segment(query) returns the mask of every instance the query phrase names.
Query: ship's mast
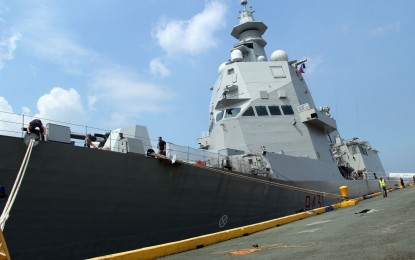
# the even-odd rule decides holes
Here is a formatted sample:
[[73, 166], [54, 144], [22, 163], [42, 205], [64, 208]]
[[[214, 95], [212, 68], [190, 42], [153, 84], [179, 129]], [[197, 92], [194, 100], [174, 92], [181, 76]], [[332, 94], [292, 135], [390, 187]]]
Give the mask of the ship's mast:
[[244, 56], [243, 61], [247, 62], [252, 61], [257, 61], [258, 57], [262, 56], [266, 58], [266, 56], [264, 48], [267, 43], [262, 37], [266, 30], [267, 30], [267, 26], [262, 22], [258, 22], [254, 20], [253, 13], [255, 12], [252, 7], [248, 10], [246, 6], [247, 4], [247, 0], [241, 0], [241, 4], [244, 9], [240, 14], [238, 18], [240, 19], [239, 25], [234, 27], [231, 33], [232, 36], [239, 40], [239, 43], [234, 46], [233, 50], [240, 50]]
[[244, 9], [244, 11], [239, 13], [241, 13], [241, 15], [237, 18], [241, 19], [240, 24], [246, 22], [241, 20], [243, 19], [247, 19], [251, 21], [254, 21], [253, 14], [256, 11], [252, 10], [252, 6], [248, 12], [246, 5], [247, 5], [247, 0], [241, 0], [241, 5], [243, 5]]

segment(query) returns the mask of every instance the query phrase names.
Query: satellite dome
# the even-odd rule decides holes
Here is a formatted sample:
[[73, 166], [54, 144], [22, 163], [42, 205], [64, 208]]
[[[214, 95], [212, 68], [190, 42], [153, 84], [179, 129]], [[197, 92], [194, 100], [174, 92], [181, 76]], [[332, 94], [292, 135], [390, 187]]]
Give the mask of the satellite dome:
[[231, 53], [231, 60], [237, 62], [241, 61], [243, 60], [243, 56], [241, 51], [239, 50], [233, 50]]
[[266, 61], [266, 57], [261, 55], [262, 56], [258, 56], [257, 61], [262, 62], [262, 61]]
[[271, 61], [288, 61], [288, 56], [286, 52], [282, 50], [276, 50], [278, 51], [274, 51], [271, 55]]
[[222, 63], [218, 68], [218, 72], [219, 74], [222, 73], [222, 72], [224, 69], [226, 65], [226, 62]]

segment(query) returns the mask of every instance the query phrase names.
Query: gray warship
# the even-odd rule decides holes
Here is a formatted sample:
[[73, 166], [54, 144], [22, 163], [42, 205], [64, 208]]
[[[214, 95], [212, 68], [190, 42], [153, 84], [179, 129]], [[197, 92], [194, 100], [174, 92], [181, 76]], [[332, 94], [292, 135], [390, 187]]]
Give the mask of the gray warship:
[[[289, 60], [287, 53], [281, 50], [274, 51], [268, 58], [264, 48], [267, 43], [262, 37], [267, 29], [265, 23], [254, 20], [252, 8], [248, 9], [246, 0], [241, 0], [242, 10], [239, 17], [240, 23], [234, 27], [230, 34], [239, 41], [231, 48], [230, 59], [219, 66], [219, 76], [213, 88], [209, 108], [209, 129], [206, 135], [198, 139], [199, 150], [169, 143], [167, 156], [154, 154], [146, 126], [133, 126], [121, 128], [104, 135], [95, 134], [96, 141], [102, 141], [102, 149], [90, 149], [74, 144], [74, 140], [84, 139], [85, 135], [74, 132], [70, 127], [51, 123], [47, 125], [46, 141], [42, 142], [29, 136], [19, 137], [0, 135], [0, 194], [2, 198], [0, 223], [12, 259], [85, 259], [180, 240], [255, 223], [314, 208], [327, 206], [341, 199], [338, 187], [348, 185], [349, 197], [362, 196], [379, 191], [377, 177], [385, 175], [377, 150], [366, 141], [355, 138], [348, 140], [342, 138], [328, 106], [316, 107], [302, 73], [306, 60]], [[118, 138], [120, 132], [126, 138]]]

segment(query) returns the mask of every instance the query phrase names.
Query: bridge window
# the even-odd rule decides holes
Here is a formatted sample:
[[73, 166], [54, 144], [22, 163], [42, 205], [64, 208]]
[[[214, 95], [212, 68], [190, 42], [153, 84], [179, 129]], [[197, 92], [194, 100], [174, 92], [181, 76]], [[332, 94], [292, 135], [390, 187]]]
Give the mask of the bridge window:
[[276, 105], [272, 106], [268, 106], [268, 108], [270, 112], [271, 115], [282, 115], [281, 111], [279, 107], [280, 106], [275, 106]]
[[255, 116], [254, 110], [253, 107], [248, 107], [244, 113], [243, 112], [242, 116]]
[[216, 116], [216, 122], [220, 121], [223, 117], [223, 111], [219, 112]]
[[258, 116], [268, 116], [268, 112], [266, 108], [266, 106], [255, 106], [256, 111]]
[[225, 118], [227, 118], [236, 117], [239, 113], [241, 110], [241, 108], [233, 108], [229, 109], [226, 109]]
[[283, 111], [284, 115], [290, 115], [294, 114], [294, 112], [291, 105], [282, 105], [281, 107]]

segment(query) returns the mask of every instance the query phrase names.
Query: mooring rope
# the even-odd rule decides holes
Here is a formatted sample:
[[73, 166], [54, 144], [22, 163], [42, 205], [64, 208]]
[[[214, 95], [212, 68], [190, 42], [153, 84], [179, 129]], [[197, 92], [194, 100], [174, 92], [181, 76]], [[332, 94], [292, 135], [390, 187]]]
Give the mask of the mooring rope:
[[27, 150], [19, 171], [14, 184], [7, 201], [2, 214], [0, 217], [0, 226], [1, 230], [4, 230], [5, 225], [14, 202], [17, 195], [27, 168], [27, 167], [31, 154], [35, 140], [31, 139], [27, 148]]
[[[291, 185], [265, 180], [254, 178], [255, 177], [246, 176], [234, 173], [220, 169], [211, 167], [201, 166], [196, 165], [183, 161], [180, 160], [180, 164], [181, 163], [197, 167], [206, 168], [208, 168], [213, 171], [218, 172], [222, 174], [230, 176], [247, 180], [265, 184], [272, 186], [303, 192], [317, 195], [321, 195], [325, 197], [329, 197], [341, 200], [343, 198], [341, 195], [309, 189]], [[168, 159], [168, 156], [163, 158]]]

